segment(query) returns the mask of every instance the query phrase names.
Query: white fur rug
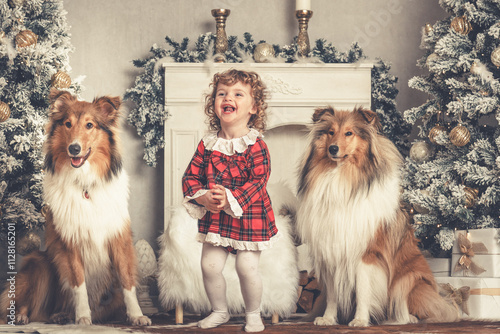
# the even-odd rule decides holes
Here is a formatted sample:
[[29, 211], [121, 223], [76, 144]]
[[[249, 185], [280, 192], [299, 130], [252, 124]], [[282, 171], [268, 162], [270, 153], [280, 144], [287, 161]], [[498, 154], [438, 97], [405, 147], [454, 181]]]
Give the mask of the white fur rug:
[[[211, 308], [204, 289], [200, 264], [202, 244], [195, 240], [197, 232], [197, 221], [189, 216], [184, 208], [178, 207], [164, 232], [158, 239], [161, 247], [158, 263], [158, 275], [159, 297], [163, 307], [167, 310], [173, 309], [179, 302], [188, 311], [196, 313], [208, 313]], [[260, 262], [260, 270], [263, 282], [263, 293], [261, 307], [262, 314], [267, 317], [275, 313], [287, 319], [296, 308], [299, 271], [297, 265], [297, 250], [294, 243], [293, 230], [290, 217], [279, 214], [281, 207], [295, 208], [295, 197], [286, 186], [278, 184], [267, 186], [269, 191], [276, 217], [276, 224], [281, 236], [272, 249], [262, 251]], [[239, 280], [235, 268], [235, 256], [230, 254], [223, 272], [227, 283], [227, 293], [228, 305], [230, 313], [244, 313], [244, 304], [240, 288]]]

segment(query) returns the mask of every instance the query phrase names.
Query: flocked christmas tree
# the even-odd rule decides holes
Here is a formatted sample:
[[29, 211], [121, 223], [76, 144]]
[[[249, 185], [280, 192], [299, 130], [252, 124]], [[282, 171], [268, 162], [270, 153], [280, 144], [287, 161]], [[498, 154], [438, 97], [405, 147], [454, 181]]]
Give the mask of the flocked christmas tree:
[[[8, 230], [15, 228], [18, 239], [18, 248], [31, 243], [22, 243], [23, 237], [33, 238], [33, 233], [43, 228], [44, 220], [41, 213], [42, 205], [42, 188], [43, 168], [42, 147], [49, 108], [47, 97], [51, 87], [72, 90], [75, 94], [80, 92], [79, 84], [72, 84], [68, 72], [70, 71], [68, 54], [72, 50], [62, 0], [0, 0], [0, 222], [0, 237], [5, 238]], [[17, 249], [22, 254], [30, 249]]]
[[413, 206], [416, 234], [434, 254], [444, 254], [450, 250], [453, 244], [455, 229], [465, 229], [500, 227], [500, 132], [497, 125], [500, 118], [500, 2], [489, 0], [466, 1], [462, 0], [440, 0], [440, 5], [449, 13], [449, 17], [432, 25], [428, 24], [423, 29], [421, 47], [426, 50], [425, 56], [419, 60], [419, 66], [428, 69], [428, 75], [412, 78], [409, 83], [411, 87], [430, 94], [429, 100], [422, 105], [404, 112], [405, 119], [412, 124], [419, 124], [421, 139], [413, 143], [405, 165], [404, 198]]

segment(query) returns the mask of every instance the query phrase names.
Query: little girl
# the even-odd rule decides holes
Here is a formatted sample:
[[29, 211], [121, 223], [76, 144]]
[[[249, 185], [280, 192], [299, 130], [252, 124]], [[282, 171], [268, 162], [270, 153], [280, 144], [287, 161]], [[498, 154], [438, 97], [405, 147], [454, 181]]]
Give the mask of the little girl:
[[211, 83], [212, 93], [205, 98], [205, 112], [208, 117], [211, 132], [202, 139], [183, 177], [184, 204], [191, 216], [198, 219], [198, 241], [203, 243], [201, 263], [205, 289], [212, 308], [212, 313], [197, 324], [202, 328], [213, 328], [229, 321], [230, 317], [227, 304], [225, 279], [222, 273], [229, 252], [236, 254], [236, 268], [246, 309], [246, 319], [245, 332], [262, 332], [264, 328], [260, 313], [260, 307], [262, 292], [262, 282], [258, 268], [261, 251], [271, 247], [277, 236], [274, 215], [266, 186], [270, 173], [270, 158], [268, 150], [260, 132], [264, 130], [267, 105], [264, 100], [265, 96], [265, 87], [256, 73], [236, 70], [232, 69], [220, 74], [215, 74]]

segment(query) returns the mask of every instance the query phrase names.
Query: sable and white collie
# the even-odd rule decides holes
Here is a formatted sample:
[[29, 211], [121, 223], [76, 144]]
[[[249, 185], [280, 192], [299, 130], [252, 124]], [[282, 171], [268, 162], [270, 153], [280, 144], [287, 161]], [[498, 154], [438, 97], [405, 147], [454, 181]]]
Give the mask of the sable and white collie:
[[404, 324], [423, 320], [437, 322], [449, 322], [458, 320], [458, 310], [438, 295], [436, 282], [426, 261], [417, 246], [417, 241], [408, 219], [408, 215], [400, 209], [400, 172], [402, 158], [394, 144], [380, 133], [381, 127], [375, 112], [358, 108], [353, 111], [338, 111], [328, 107], [316, 109], [313, 115], [310, 137], [311, 142], [301, 165], [298, 189], [300, 203], [297, 215], [297, 231], [303, 243], [307, 244], [314, 266], [315, 273], [321, 283], [326, 305], [323, 316], [314, 320], [315, 325], [334, 325], [338, 323], [347, 323], [351, 326], [367, 326], [371, 324], [388, 323]]
[[[122, 167], [122, 161], [118, 146], [119, 109], [121, 102], [120, 97], [99, 97], [91, 103], [78, 100], [67, 91], [51, 90], [49, 97], [51, 106], [47, 130], [47, 139], [44, 145], [45, 158], [44, 199], [48, 206], [45, 229], [46, 252], [36, 251], [26, 256], [20, 271], [16, 278], [15, 305], [16, 310], [15, 321], [19, 324], [25, 324], [31, 321], [48, 321], [62, 323], [74, 320], [76, 324], [89, 324], [110, 319], [125, 318], [125, 313], [132, 325], [151, 325], [150, 319], [142, 314], [136, 295], [136, 257], [133, 243], [128, 210], [128, 177]], [[5, 316], [6, 307], [12, 302], [4, 292], [1, 299], [1, 309]]]

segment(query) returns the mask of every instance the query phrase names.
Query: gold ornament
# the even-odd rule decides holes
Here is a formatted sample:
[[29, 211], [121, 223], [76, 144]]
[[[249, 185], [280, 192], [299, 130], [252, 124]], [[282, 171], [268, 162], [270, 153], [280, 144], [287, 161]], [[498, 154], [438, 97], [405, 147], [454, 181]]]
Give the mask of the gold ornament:
[[[417, 204], [413, 204], [414, 209], [419, 213], [423, 214], [427, 214], [431, 211], [425, 207]], [[420, 193], [421, 192], [423, 196], [428, 197], [430, 197], [430, 192], [426, 189], [420, 189]]]
[[424, 29], [424, 31], [426, 35], [430, 35], [433, 31], [433, 28], [431, 24], [430, 23], [426, 23]]
[[434, 144], [436, 144], [436, 140], [435, 140], [438, 135], [444, 132], [446, 132], [446, 130], [444, 126], [438, 124], [432, 128], [429, 133], [429, 137], [430, 141]]
[[427, 161], [431, 158], [432, 152], [432, 147], [427, 142], [423, 141], [418, 141], [413, 144], [410, 150], [409, 154], [411, 159], [417, 163], [421, 163]]
[[496, 47], [492, 52], [490, 56], [491, 61], [496, 67], [500, 67], [500, 47]]
[[19, 254], [24, 256], [34, 251], [39, 249], [41, 244], [41, 240], [40, 238], [36, 233], [32, 232], [28, 232], [28, 233], [21, 237], [18, 241], [16, 247]]
[[255, 62], [260, 63], [265, 63], [270, 62], [271, 59], [274, 58], [275, 54], [273, 46], [267, 43], [260, 43], [255, 47], [253, 55]]
[[51, 78], [51, 86], [60, 89], [69, 88], [71, 84], [71, 80], [70, 76], [66, 73], [62, 71], [58, 70]]
[[21, 48], [33, 45], [37, 44], [37, 40], [38, 36], [36, 34], [29, 30], [22, 30], [17, 34], [15, 38], [16, 46]]
[[467, 145], [470, 141], [471, 136], [469, 130], [464, 126], [460, 124], [451, 130], [449, 135], [451, 143], [455, 145], [461, 147]]
[[478, 196], [478, 192], [479, 192], [477, 189], [468, 187], [464, 187], [465, 197], [465, 207], [470, 209], [471, 208], [473, 207]]
[[11, 113], [11, 112], [10, 108], [8, 104], [1, 101], [0, 102], [0, 122], [4, 122], [5, 121], [10, 117]]
[[456, 32], [463, 35], [467, 35], [472, 29], [472, 26], [465, 16], [460, 16], [462, 17], [457, 17], [453, 19], [450, 25]]

